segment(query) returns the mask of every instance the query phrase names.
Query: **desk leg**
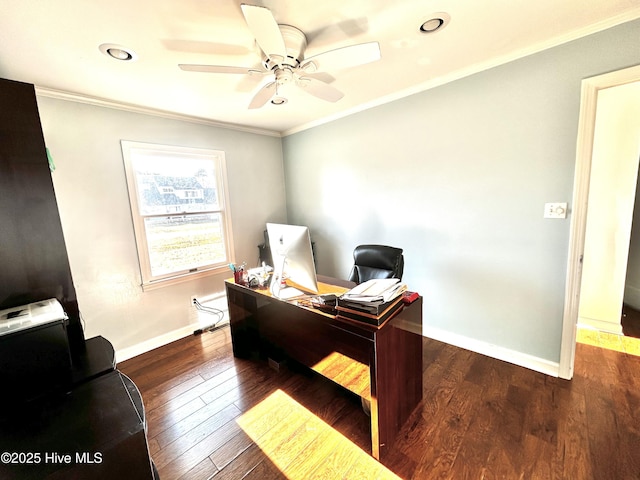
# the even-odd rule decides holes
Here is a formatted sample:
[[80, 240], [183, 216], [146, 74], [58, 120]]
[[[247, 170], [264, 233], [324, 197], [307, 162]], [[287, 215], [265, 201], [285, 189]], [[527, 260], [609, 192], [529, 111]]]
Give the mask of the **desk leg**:
[[255, 322], [255, 317], [257, 310], [257, 303], [255, 298], [227, 285], [226, 290], [228, 303], [233, 353], [235, 357], [244, 358], [248, 358], [257, 348], [258, 337]]
[[[376, 334], [374, 358], [371, 364], [371, 413], [372, 455], [381, 462], [391, 448], [398, 433], [415, 408], [422, 399], [422, 338], [420, 334], [412, 332], [394, 325], [395, 319]], [[397, 324], [405, 323], [410, 316], [417, 316], [412, 320], [421, 319], [421, 304], [414, 304], [404, 309], [397, 317]]]

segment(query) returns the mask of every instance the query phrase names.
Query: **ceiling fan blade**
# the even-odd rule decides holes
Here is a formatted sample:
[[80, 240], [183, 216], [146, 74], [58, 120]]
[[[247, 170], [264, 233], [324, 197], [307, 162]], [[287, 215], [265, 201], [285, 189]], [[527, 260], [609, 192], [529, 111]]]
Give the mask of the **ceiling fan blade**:
[[282, 57], [286, 57], [286, 46], [278, 25], [271, 11], [264, 7], [245, 4], [241, 4], [241, 8], [249, 29], [254, 36], [258, 45], [268, 58], [274, 55]]
[[251, 109], [255, 109], [260, 108], [266, 104], [273, 96], [276, 92], [276, 82], [270, 82], [262, 87], [256, 94], [251, 101], [248, 108]]
[[306, 76], [308, 77], [301, 77], [297, 82], [298, 86], [308, 93], [316, 97], [329, 102], [336, 102], [344, 96], [344, 93], [332, 86], [316, 78]]
[[208, 65], [186, 64], [178, 64], [179, 68], [185, 71], [190, 71], [210, 73], [235, 74], [248, 74], [254, 72], [258, 72], [258, 70], [251, 68], [230, 66]]
[[315, 64], [316, 70], [330, 71], [348, 68], [376, 61], [381, 58], [380, 47], [378, 42], [371, 42], [361, 44], [343, 47], [325, 52], [319, 54], [305, 59], [300, 68], [303, 70], [307, 68], [307, 64], [311, 63]]

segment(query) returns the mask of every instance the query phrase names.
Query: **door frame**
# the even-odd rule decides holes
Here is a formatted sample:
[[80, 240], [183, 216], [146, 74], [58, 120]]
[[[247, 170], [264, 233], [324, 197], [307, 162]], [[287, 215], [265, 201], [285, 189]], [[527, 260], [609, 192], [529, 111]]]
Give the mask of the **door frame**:
[[577, 324], [579, 309], [583, 258], [586, 233], [586, 223], [594, 137], [598, 94], [600, 90], [640, 81], [640, 65], [582, 80], [580, 110], [576, 151], [576, 161], [574, 177], [574, 191], [573, 195], [566, 284], [559, 368], [558, 374], [560, 378], [572, 379], [575, 357]]

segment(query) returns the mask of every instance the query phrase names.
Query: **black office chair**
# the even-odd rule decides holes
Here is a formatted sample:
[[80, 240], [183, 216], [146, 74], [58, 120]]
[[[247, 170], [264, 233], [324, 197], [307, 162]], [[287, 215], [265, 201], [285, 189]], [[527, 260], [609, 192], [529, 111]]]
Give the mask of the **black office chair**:
[[354, 265], [350, 275], [349, 280], [359, 284], [371, 279], [390, 278], [395, 278], [402, 279], [404, 264], [403, 249], [381, 245], [360, 245], [355, 248], [354, 253]]

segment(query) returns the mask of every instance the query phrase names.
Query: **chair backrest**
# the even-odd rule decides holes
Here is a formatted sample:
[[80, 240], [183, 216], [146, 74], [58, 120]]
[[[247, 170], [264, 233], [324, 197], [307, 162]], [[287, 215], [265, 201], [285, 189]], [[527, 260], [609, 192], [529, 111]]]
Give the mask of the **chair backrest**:
[[397, 278], [402, 279], [404, 266], [403, 249], [381, 245], [360, 245], [355, 248], [354, 253], [354, 265], [350, 275], [349, 280], [359, 284], [371, 279], [382, 278]]

